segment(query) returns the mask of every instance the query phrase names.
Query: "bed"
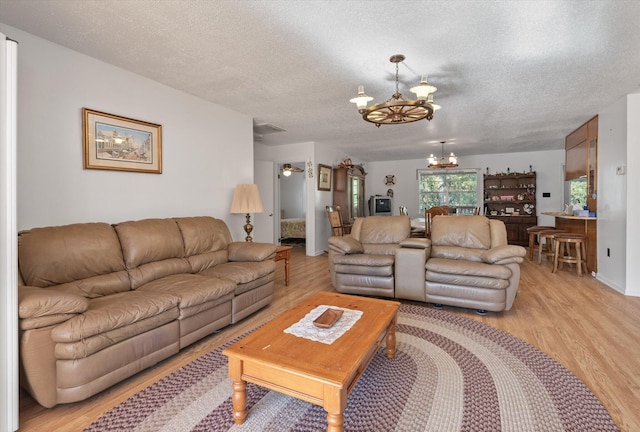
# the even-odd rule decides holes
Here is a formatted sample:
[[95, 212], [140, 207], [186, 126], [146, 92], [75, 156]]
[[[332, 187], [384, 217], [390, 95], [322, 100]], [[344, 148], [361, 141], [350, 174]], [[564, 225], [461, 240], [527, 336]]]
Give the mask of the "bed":
[[306, 222], [304, 218], [290, 218], [288, 219], [281, 219], [281, 227], [280, 238], [284, 239], [287, 238], [306, 238]]

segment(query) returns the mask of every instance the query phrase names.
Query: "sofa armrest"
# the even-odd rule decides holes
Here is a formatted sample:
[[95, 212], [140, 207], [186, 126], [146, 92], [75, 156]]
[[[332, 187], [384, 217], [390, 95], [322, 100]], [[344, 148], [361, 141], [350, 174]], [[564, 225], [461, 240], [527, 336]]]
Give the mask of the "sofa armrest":
[[18, 292], [19, 318], [24, 319], [63, 314], [76, 314], [84, 312], [88, 309], [89, 302], [87, 298], [74, 294], [57, 291], [53, 289], [47, 289], [30, 286], [20, 286]]
[[523, 261], [523, 258], [526, 254], [526, 249], [521, 246], [511, 245], [503, 245], [484, 251], [481, 256], [482, 261], [491, 264], [500, 264], [519, 263]]
[[236, 242], [232, 242], [228, 247], [228, 257], [229, 261], [242, 262], [259, 262], [268, 260], [273, 258], [276, 252], [277, 246], [270, 243]]
[[328, 239], [329, 248], [331, 250], [344, 255], [347, 254], [360, 254], [364, 252], [363, 244], [351, 236], [333, 236]]
[[401, 247], [407, 248], [424, 249], [429, 249], [431, 246], [431, 240], [426, 238], [408, 238], [403, 240], [399, 243]]

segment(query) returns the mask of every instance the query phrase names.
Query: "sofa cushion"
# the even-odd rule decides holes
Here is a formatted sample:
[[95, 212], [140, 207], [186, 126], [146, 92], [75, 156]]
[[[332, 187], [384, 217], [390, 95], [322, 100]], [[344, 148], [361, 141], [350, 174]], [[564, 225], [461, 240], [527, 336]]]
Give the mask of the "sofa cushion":
[[379, 244], [398, 243], [410, 236], [411, 225], [409, 216], [372, 216], [364, 218], [357, 240], [364, 244]]
[[123, 292], [90, 300], [88, 310], [53, 328], [51, 335], [54, 342], [73, 342], [119, 328], [127, 326], [170, 310], [175, 309], [174, 319], [177, 318], [179, 298], [175, 295], [155, 292], [135, 291]]
[[275, 272], [275, 260], [267, 260], [269, 261], [255, 262], [229, 262], [217, 265], [214, 267], [198, 273], [205, 276], [211, 276], [230, 280], [238, 284], [244, 284], [268, 275]]
[[[465, 289], [480, 288], [485, 288], [503, 290], [507, 288], [509, 284], [509, 281], [505, 279], [500, 279], [491, 277], [473, 276], [458, 274], [439, 273], [433, 271], [427, 270], [426, 275], [426, 279], [427, 283], [431, 282], [435, 282], [448, 285], [454, 285]], [[429, 293], [433, 293], [430, 290]]]
[[432, 222], [431, 238], [433, 246], [456, 246], [475, 249], [489, 249], [491, 246], [491, 232], [489, 219], [483, 216], [437, 216]]
[[339, 274], [364, 275], [364, 276], [389, 277], [394, 275], [394, 269], [393, 265], [383, 266], [371, 266], [355, 265], [335, 264], [335, 272]]
[[146, 219], [138, 221], [130, 221], [117, 224], [115, 228], [121, 243], [124, 258], [129, 274], [132, 289], [136, 289], [145, 284], [157, 279], [171, 275], [191, 272], [191, 266], [184, 256], [184, 245], [181, 232], [176, 222], [172, 219]]
[[366, 266], [369, 267], [389, 267], [394, 265], [395, 260], [393, 255], [362, 254], [352, 254], [350, 255], [336, 255], [333, 261], [334, 265]]
[[191, 274], [177, 274], [154, 280], [144, 285], [136, 290], [142, 291], [172, 294], [179, 298], [179, 305], [180, 309], [184, 309], [208, 302], [215, 301], [211, 306], [230, 300], [237, 284], [230, 280]]
[[364, 243], [363, 248], [364, 254], [385, 255], [389, 255], [394, 256], [397, 250], [401, 247], [399, 243], [381, 244], [368, 244]]
[[427, 271], [442, 273], [453, 275], [476, 276], [507, 280], [511, 277], [512, 273], [508, 267], [500, 265], [490, 264], [452, 259], [440, 258], [432, 258], [427, 260], [426, 267]]
[[[239, 295], [249, 291], [253, 291], [255, 288], [264, 287], [271, 285], [271, 293], [273, 293], [273, 282], [275, 279], [275, 272], [274, 272], [253, 280], [246, 283], [237, 284], [237, 286], [234, 292], [234, 301], [236, 301]], [[256, 295], [259, 295], [260, 290], [256, 290]]]
[[[22, 279], [26, 285], [38, 287], [47, 287], [81, 280], [126, 270], [118, 238], [113, 228], [105, 223], [87, 223], [43, 228], [36, 228], [20, 233], [18, 240], [19, 267]], [[118, 292], [130, 290], [128, 279], [110, 279], [108, 284], [95, 287], [99, 292], [103, 289], [109, 292]], [[91, 292], [91, 286], [86, 288]], [[102, 295], [98, 292], [93, 294]]]
[[237, 242], [235, 242], [228, 245], [228, 257], [229, 261], [255, 262], [260, 261], [271, 260], [275, 255], [277, 249], [276, 245], [269, 243]]
[[476, 249], [454, 246], [433, 246], [431, 250], [431, 258], [442, 258], [464, 260], [468, 261], [483, 262], [482, 255], [487, 250], [481, 249]]
[[153, 263], [168, 259], [184, 257], [184, 245], [181, 233], [176, 222], [172, 219], [144, 219], [146, 220], [122, 222], [114, 226], [118, 235], [127, 269], [135, 268], [147, 263]]
[[228, 252], [225, 248], [224, 250], [222, 250], [194, 255], [187, 257], [187, 260], [190, 266], [192, 273], [198, 273], [212, 267], [216, 266], [216, 265], [228, 262]]
[[232, 242], [232, 238], [227, 226], [224, 221], [210, 217], [204, 216], [202, 217], [196, 217], [174, 218], [174, 219], [182, 234], [184, 243], [185, 257], [211, 252], [214, 252], [227, 249], [228, 245]]
[[[59, 360], [75, 360], [88, 357], [97, 352], [109, 347], [117, 344], [122, 341], [158, 328], [177, 319], [178, 313], [177, 307], [168, 310], [144, 319], [136, 321], [130, 324], [100, 333], [90, 337], [85, 337], [77, 341], [69, 342], [59, 342], [55, 344], [55, 357]], [[176, 340], [178, 335], [176, 331]], [[67, 375], [66, 379], [70, 379]]]

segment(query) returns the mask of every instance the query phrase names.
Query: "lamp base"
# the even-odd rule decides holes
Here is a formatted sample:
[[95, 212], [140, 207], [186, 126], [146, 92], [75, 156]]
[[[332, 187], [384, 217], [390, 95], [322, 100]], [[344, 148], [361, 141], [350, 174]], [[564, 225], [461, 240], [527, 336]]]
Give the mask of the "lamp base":
[[250, 235], [253, 229], [253, 225], [251, 223], [250, 219], [250, 215], [248, 212], [246, 215], [246, 223], [243, 228], [247, 234], [246, 238], [245, 236], [245, 241], [248, 242], [253, 242], [253, 238]]

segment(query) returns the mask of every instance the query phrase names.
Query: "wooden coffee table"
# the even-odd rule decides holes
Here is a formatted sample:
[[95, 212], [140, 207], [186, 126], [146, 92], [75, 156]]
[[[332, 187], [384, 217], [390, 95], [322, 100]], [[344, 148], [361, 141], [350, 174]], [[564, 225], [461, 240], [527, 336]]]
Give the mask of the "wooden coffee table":
[[[384, 340], [388, 358], [394, 358], [396, 349], [395, 328], [398, 302], [325, 292], [320, 292], [229, 347], [222, 352], [229, 358], [229, 375], [232, 381], [233, 394], [232, 398], [234, 422], [241, 425], [246, 419], [246, 381], [322, 406], [327, 412], [327, 431], [335, 432], [343, 431], [343, 414], [349, 394]], [[284, 333], [286, 329], [303, 318], [306, 314], [319, 305], [328, 305], [363, 311], [362, 316], [348, 331], [330, 345]]]

